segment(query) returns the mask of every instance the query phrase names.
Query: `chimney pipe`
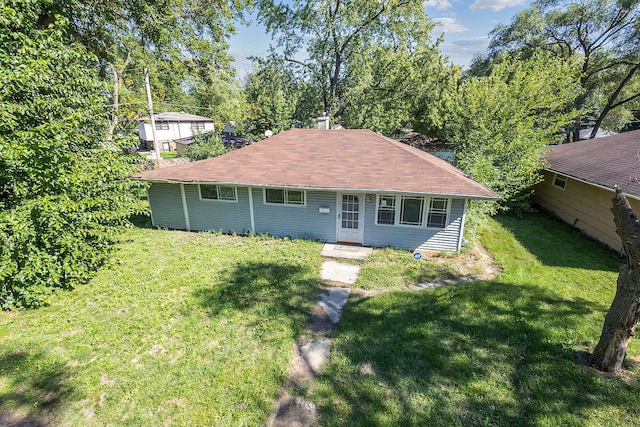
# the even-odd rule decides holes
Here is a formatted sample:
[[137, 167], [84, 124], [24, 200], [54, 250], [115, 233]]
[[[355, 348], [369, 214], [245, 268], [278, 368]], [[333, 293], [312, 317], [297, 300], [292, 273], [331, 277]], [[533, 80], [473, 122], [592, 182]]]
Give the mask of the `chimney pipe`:
[[325, 130], [329, 130], [330, 126], [329, 117], [328, 117], [326, 112], [323, 112], [322, 116], [317, 118], [317, 125], [318, 129]]

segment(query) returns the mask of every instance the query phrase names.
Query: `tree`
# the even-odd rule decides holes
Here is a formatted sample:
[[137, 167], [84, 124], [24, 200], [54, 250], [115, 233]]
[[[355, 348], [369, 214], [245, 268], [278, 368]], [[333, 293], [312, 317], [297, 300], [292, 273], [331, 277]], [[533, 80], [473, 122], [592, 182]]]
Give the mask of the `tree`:
[[38, 24], [43, 25], [54, 20], [56, 15], [66, 16], [70, 24], [65, 36], [71, 41], [80, 43], [97, 58], [97, 65], [104, 80], [110, 82], [112, 112], [109, 125], [106, 130], [107, 140], [122, 124], [122, 107], [128, 105], [130, 118], [137, 118], [144, 110], [145, 92], [141, 68], [151, 69], [151, 84], [156, 104], [184, 110], [184, 104], [204, 108], [211, 106], [202, 96], [189, 96], [186, 91], [191, 90], [196, 95], [202, 92], [201, 88], [209, 86], [218, 79], [226, 82], [234, 72], [228, 50], [227, 37], [234, 32], [234, 19], [242, 16], [243, 10], [252, 3], [235, 0], [172, 0], [160, 2], [152, 2], [145, 0], [104, 0], [96, 2], [88, 2], [79, 0], [41, 2], [46, 5], [41, 9]]
[[212, 131], [200, 134], [194, 136], [194, 142], [185, 149], [184, 155], [193, 161], [206, 159], [224, 154], [230, 150], [226, 149], [220, 136], [217, 132]]
[[[418, 0], [332, 0], [296, 2], [292, 5], [276, 3], [272, 0], [259, 1], [259, 17], [276, 39], [279, 51], [273, 50], [270, 60], [282, 63], [294, 73], [296, 81], [306, 86], [302, 100], [317, 107], [314, 117], [324, 112], [346, 127], [365, 127], [388, 133], [413, 124], [416, 110], [422, 112], [429, 99], [440, 90], [442, 81], [451, 78], [450, 68], [446, 66], [437, 49], [437, 43], [429, 40], [433, 24], [425, 15], [423, 2]], [[296, 119], [302, 121], [310, 119], [298, 115]], [[306, 111], [298, 107], [297, 113]], [[430, 117], [427, 113], [420, 117]]]
[[501, 198], [499, 209], [528, 209], [531, 187], [540, 181], [541, 160], [541, 149], [558, 140], [561, 127], [571, 122], [572, 112], [567, 112], [567, 107], [579, 92], [578, 76], [573, 64], [545, 55], [536, 55], [528, 60], [517, 58], [507, 59], [495, 66], [488, 77], [475, 77], [462, 81], [452, 100], [449, 119], [446, 124], [448, 135], [447, 139], [456, 145], [455, 163], [465, 172], [497, 193]]
[[616, 188], [612, 211], [617, 232], [621, 239], [627, 258], [626, 263], [620, 268], [615, 297], [606, 316], [600, 338], [593, 352], [592, 363], [603, 371], [614, 372], [622, 371], [627, 348], [634, 334], [640, 315], [640, 222], [621, 190]]
[[41, 18], [50, 5], [48, 1], [4, 2], [0, 25], [0, 308], [7, 309], [18, 307], [36, 307], [46, 303], [48, 296], [57, 289], [68, 289], [87, 280], [105, 258], [107, 250], [117, 237], [115, 230], [126, 221], [137, 205], [131, 182], [125, 179], [134, 169], [135, 158], [121, 148], [133, 142], [115, 138], [107, 147], [104, 143], [104, 131], [108, 116], [105, 110], [105, 87], [100, 81], [94, 66], [96, 59], [80, 43], [68, 43], [69, 21], [59, 14], [43, 23]]
[[[510, 25], [499, 25], [491, 33], [490, 53], [489, 58], [498, 59], [505, 52], [521, 52], [529, 55], [537, 51], [548, 51], [559, 57], [577, 59], [581, 75], [580, 83], [585, 90], [576, 100], [574, 106], [584, 113], [594, 114], [594, 127], [590, 136], [592, 139], [606, 119], [619, 111], [629, 107], [640, 98], [637, 83], [640, 77], [640, 2], [636, 0], [625, 1], [607, 0], [538, 0], [532, 7], [517, 14]], [[573, 140], [578, 140], [582, 116], [578, 116], [573, 127]], [[473, 68], [480, 71], [487, 58], [479, 58]]]

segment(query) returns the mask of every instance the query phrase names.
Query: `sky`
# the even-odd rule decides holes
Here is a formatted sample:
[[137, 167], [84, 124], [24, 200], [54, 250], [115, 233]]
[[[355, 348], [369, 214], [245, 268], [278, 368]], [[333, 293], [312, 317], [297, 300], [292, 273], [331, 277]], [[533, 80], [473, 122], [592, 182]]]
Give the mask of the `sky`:
[[[432, 34], [434, 39], [444, 33], [444, 41], [440, 46], [441, 51], [448, 57], [453, 64], [467, 67], [474, 54], [484, 52], [488, 45], [488, 33], [500, 23], [508, 24], [516, 13], [530, 6], [531, 0], [424, 0], [426, 13], [438, 24]], [[252, 70], [251, 62], [248, 58], [252, 56], [259, 57], [266, 56], [271, 42], [270, 36], [266, 33], [264, 27], [258, 24], [254, 18], [248, 26], [239, 24], [237, 33], [230, 38], [230, 54], [236, 58], [235, 65], [241, 80]]]

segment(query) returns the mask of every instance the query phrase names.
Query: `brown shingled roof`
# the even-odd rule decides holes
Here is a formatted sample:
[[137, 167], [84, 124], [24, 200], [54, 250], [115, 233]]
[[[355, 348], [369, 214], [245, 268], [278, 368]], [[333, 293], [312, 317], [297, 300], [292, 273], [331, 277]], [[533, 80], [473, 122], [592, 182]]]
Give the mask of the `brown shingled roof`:
[[293, 129], [221, 156], [165, 169], [152, 170], [136, 174], [132, 178], [154, 181], [201, 183], [220, 183], [241, 185], [345, 190], [355, 190], [367, 192], [397, 192], [455, 196], [465, 196], [471, 198], [498, 198], [493, 192], [470, 178], [446, 161], [427, 153], [367, 130], [335, 130]]
[[613, 189], [616, 184], [627, 194], [640, 197], [640, 130], [637, 130], [602, 138], [576, 142], [555, 147], [546, 153], [545, 157], [549, 164], [547, 170], [578, 179], [593, 184]]

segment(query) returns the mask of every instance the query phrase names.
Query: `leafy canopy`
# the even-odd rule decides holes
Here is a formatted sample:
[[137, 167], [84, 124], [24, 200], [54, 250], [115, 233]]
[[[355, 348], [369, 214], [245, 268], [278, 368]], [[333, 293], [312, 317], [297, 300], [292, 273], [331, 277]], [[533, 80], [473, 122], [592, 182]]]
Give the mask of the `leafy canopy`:
[[579, 92], [578, 72], [573, 64], [547, 55], [537, 54], [528, 59], [510, 58], [495, 66], [488, 77], [474, 77], [463, 81], [453, 96], [448, 124], [449, 139], [456, 144], [456, 165], [501, 196], [500, 204], [491, 209], [527, 209], [532, 186], [540, 180], [541, 159], [542, 149], [547, 145], [558, 141], [561, 128], [572, 121], [573, 111], [568, 111], [568, 106]]
[[134, 159], [120, 147], [133, 143], [116, 139], [107, 146], [103, 142], [106, 119], [104, 89], [93, 66], [95, 59], [81, 44], [68, 42], [69, 20], [59, 15], [45, 24], [40, 21], [50, 4], [46, 2], [30, 2], [4, 3], [0, 20], [0, 207], [0, 304], [3, 309], [17, 307], [35, 307], [46, 303], [47, 298], [55, 289], [70, 288], [88, 279], [92, 273], [104, 260], [107, 249], [115, 239], [115, 227], [125, 223], [136, 202], [129, 182], [123, 179], [133, 171]]
[[266, 0], [259, 2], [259, 17], [273, 36], [276, 44], [268, 60], [277, 64], [271, 69], [287, 68], [284, 76], [292, 75], [295, 83], [300, 89], [291, 99], [298, 101], [292, 112], [295, 120], [304, 124], [324, 111], [337, 122], [348, 128], [367, 128], [387, 133], [412, 125], [415, 117], [429, 117], [424, 108], [452, 78], [451, 69], [445, 65], [435, 43], [429, 37], [434, 24], [425, 15], [423, 2], [419, 0], [345, 0], [300, 1], [291, 4]]

